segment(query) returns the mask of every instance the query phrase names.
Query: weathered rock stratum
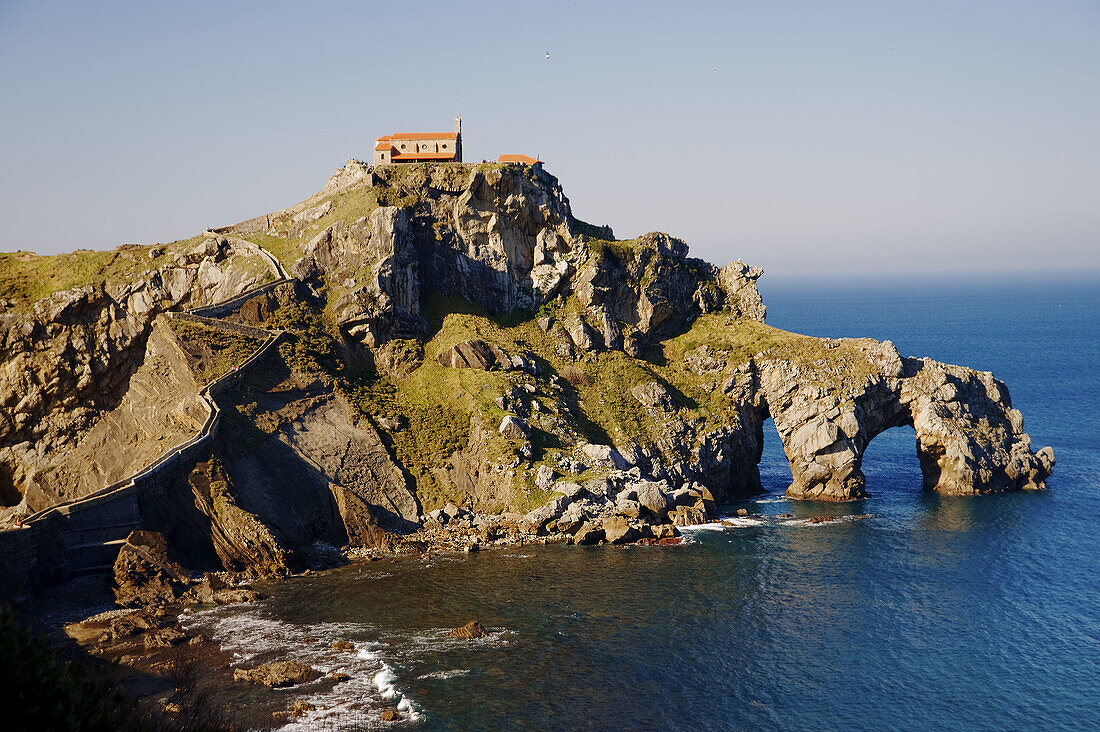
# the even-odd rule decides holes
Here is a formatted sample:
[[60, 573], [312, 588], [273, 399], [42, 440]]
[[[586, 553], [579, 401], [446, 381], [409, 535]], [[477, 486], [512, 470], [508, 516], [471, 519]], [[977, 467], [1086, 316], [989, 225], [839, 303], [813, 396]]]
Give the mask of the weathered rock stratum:
[[[1034, 451], [1004, 384], [989, 373], [901, 355], [889, 340], [811, 338], [770, 327], [756, 283], [763, 271], [738, 261], [720, 268], [689, 256], [686, 243], [661, 231], [626, 240], [575, 218], [558, 181], [539, 166], [424, 164], [375, 168], [350, 160], [317, 195], [293, 207], [170, 245], [126, 248], [98, 269], [83, 263], [77, 288], [52, 293], [47, 282], [3, 294], [0, 333], [0, 498], [26, 512], [89, 493], [141, 466], [157, 449], [196, 429], [198, 392], [218, 369], [235, 368], [249, 348], [219, 329], [156, 320], [160, 313], [223, 302], [206, 314], [225, 323], [286, 330], [277, 353], [249, 373], [239, 389], [218, 396], [224, 424], [207, 453], [160, 486], [157, 500], [143, 503], [144, 526], [164, 534], [177, 561], [192, 568], [276, 571], [323, 556], [330, 546], [391, 546], [410, 534], [459, 533], [471, 550], [484, 543], [561, 539], [579, 543], [671, 540], [679, 527], [713, 518], [716, 504], [759, 493], [764, 421], [773, 419], [791, 467], [790, 497], [840, 502], [868, 497], [860, 464], [869, 443], [887, 428], [912, 425], [925, 488], [956, 496], [1044, 487], [1054, 462], [1050, 448]], [[231, 298], [285, 271], [296, 279], [276, 292]], [[42, 261], [8, 254], [2, 266], [41, 272]]]

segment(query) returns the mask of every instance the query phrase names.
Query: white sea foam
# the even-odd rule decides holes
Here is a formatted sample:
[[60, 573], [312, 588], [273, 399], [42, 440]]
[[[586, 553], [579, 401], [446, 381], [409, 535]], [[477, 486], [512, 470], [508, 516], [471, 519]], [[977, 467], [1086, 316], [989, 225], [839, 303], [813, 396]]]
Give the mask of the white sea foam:
[[715, 521], [716, 522], [711, 522], [678, 527], [681, 532], [708, 531], [719, 531], [726, 528], [722, 523]]
[[[317, 707], [281, 729], [296, 731], [322, 728], [340, 731], [385, 726], [380, 720], [381, 710], [397, 706], [406, 721], [415, 722], [423, 716], [416, 703], [402, 690], [394, 667], [383, 658], [383, 649], [389, 650], [389, 645], [378, 641], [362, 639], [364, 635], [377, 637], [379, 629], [366, 623], [323, 623], [296, 625], [265, 616], [262, 603], [246, 608], [240, 606], [217, 608], [180, 617], [181, 623], [188, 629], [201, 630], [233, 655], [235, 663], [257, 663], [275, 660], [297, 659], [327, 674], [338, 672], [349, 675], [349, 680], [334, 684], [327, 678], [288, 689], [286, 693], [302, 698]], [[331, 648], [336, 641], [352, 641], [355, 646], [354, 652]]]
[[843, 515], [845, 516], [832, 517], [827, 520], [821, 521], [822, 520], [815, 521], [809, 518], [797, 519], [786, 519], [781, 522], [782, 526], [801, 527], [814, 526], [812, 527], [834, 525], [838, 523], [854, 523], [870, 517], [870, 515]]
[[395, 697], [398, 693], [394, 685], [397, 679], [390, 666], [383, 662], [381, 670], [373, 677], [372, 681], [379, 692], [384, 699], [390, 699]]
[[720, 521], [721, 525], [727, 528], [742, 528], [762, 526], [768, 523], [763, 517], [751, 516], [732, 516], [723, 518]]
[[426, 680], [430, 679], [435, 680], [445, 680], [456, 677], [465, 675], [471, 673], [470, 669], [454, 669], [454, 670], [430, 672], [417, 677], [418, 680]]
[[780, 493], [779, 495], [768, 495], [753, 499], [750, 501], [755, 504], [761, 504], [784, 503], [789, 502], [789, 499]]

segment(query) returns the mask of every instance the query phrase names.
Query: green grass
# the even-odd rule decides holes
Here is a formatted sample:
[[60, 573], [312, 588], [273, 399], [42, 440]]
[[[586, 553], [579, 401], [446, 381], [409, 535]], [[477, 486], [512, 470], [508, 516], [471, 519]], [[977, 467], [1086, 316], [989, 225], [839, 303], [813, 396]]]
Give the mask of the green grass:
[[[0, 298], [12, 301], [14, 310], [27, 310], [37, 301], [54, 293], [86, 286], [123, 286], [140, 278], [146, 273], [171, 263], [176, 255], [188, 251], [205, 239], [202, 235], [162, 245], [124, 245], [108, 251], [77, 250], [70, 253], [46, 256], [24, 251], [0, 253]], [[271, 271], [261, 257], [238, 258], [234, 265], [244, 273], [257, 275]], [[156, 247], [163, 251], [157, 258], [150, 258], [150, 251]]]
[[[149, 259], [149, 246], [126, 245], [110, 251], [77, 250], [71, 253], [47, 256], [26, 252], [0, 253], [0, 298], [14, 301], [16, 309], [23, 309], [52, 293], [90, 285], [124, 283], [157, 266], [158, 260]], [[181, 246], [201, 239], [184, 241], [171, 246]]]
[[789, 332], [749, 319], [735, 320], [727, 311], [701, 315], [686, 332], [661, 344], [659, 361], [666, 365], [658, 370], [674, 385], [701, 400], [724, 404], [728, 399], [720, 394], [709, 395], [699, 385], [713, 380], [713, 376], [701, 377], [688, 370], [683, 361], [685, 355], [703, 345], [709, 346], [712, 350], [726, 353], [720, 357], [733, 367], [754, 358], [758, 361], [775, 360], [789, 360], [802, 370], [804, 383], [816, 385], [826, 390], [843, 388], [846, 384], [859, 383], [876, 372], [876, 368], [857, 347], [843, 342], [829, 349], [822, 339]]

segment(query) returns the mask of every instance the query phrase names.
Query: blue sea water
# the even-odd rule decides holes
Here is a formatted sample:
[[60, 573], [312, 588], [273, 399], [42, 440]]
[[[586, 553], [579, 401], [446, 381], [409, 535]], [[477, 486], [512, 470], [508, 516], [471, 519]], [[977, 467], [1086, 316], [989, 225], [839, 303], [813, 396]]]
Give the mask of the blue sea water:
[[[790, 475], [774, 432], [769, 434], [761, 473], [772, 495], [733, 506], [752, 513], [736, 527], [696, 531], [678, 548], [538, 547], [349, 567], [272, 586], [272, 599], [248, 608], [220, 608], [192, 620], [253, 660], [301, 653], [315, 639], [308, 661], [353, 673], [352, 682], [312, 692], [319, 708], [297, 726], [333, 729], [376, 726], [379, 710], [401, 703], [406, 725], [426, 729], [1100, 729], [1100, 279], [1084, 277], [988, 279], [762, 284], [772, 326], [815, 335], [890, 338], [902, 352], [987, 369], [1006, 382], [1036, 447], [1053, 445], [1058, 463], [1048, 491], [962, 499], [922, 492], [912, 428], [896, 428], [875, 439], [864, 462], [871, 499], [848, 506], [788, 502], [780, 497]], [[502, 632], [485, 641], [450, 640], [445, 630], [475, 618]], [[335, 639], [352, 640], [358, 652], [341, 658], [327, 647]], [[812, 524], [805, 518], [848, 515], [846, 521]], [[243, 696], [223, 700], [228, 705], [251, 703]]]

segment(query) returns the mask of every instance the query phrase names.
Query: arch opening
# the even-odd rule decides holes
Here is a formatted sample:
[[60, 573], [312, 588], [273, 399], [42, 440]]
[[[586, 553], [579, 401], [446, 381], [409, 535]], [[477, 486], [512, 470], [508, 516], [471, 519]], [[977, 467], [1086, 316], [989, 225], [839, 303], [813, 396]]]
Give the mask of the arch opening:
[[758, 464], [761, 486], [768, 494], [783, 494], [791, 483], [793, 477], [791, 468], [785, 453], [783, 443], [771, 416], [765, 413], [761, 428], [761, 439], [762, 449]]
[[901, 424], [885, 429], [870, 440], [862, 455], [861, 466], [867, 491], [872, 497], [901, 493], [910, 494], [924, 486], [924, 478], [915, 429], [911, 424]]

